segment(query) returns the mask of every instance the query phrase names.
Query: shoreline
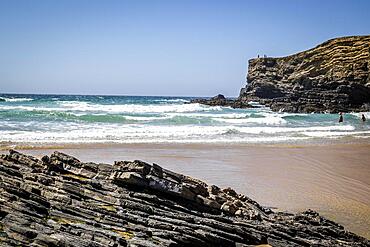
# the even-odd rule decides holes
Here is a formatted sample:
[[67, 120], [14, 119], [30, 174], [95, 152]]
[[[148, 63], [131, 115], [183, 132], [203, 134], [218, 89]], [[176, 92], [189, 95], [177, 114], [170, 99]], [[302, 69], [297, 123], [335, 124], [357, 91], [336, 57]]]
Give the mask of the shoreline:
[[[349, 230], [370, 239], [370, 167], [366, 164], [370, 159], [370, 145], [367, 141], [363, 143], [343, 143], [300, 145], [278, 144], [269, 145], [230, 144], [126, 144], [112, 145], [106, 144], [94, 145], [76, 145], [63, 148], [57, 145], [46, 148], [35, 147], [31, 149], [22, 149], [24, 153], [33, 155], [40, 158], [44, 155], [48, 155], [56, 150], [70, 154], [86, 162], [92, 161], [94, 162], [111, 163], [115, 160], [133, 160], [137, 159], [152, 163], [156, 163], [167, 169], [191, 176], [222, 187], [232, 187], [238, 192], [249, 196], [263, 205], [277, 208], [273, 210], [296, 212], [305, 210], [310, 208], [343, 225]], [[4, 149], [0, 153], [5, 153]]]
[[228, 142], [208, 141], [201, 140], [197, 141], [163, 141], [155, 142], [157, 141], [147, 142], [109, 142], [105, 141], [99, 142], [66, 142], [54, 143], [50, 142], [42, 143], [37, 142], [33, 143], [21, 142], [0, 142], [0, 151], [6, 151], [10, 149], [27, 150], [33, 150], [42, 149], [46, 150], [55, 149], [76, 149], [99, 148], [133, 147], [132, 146], [138, 147], [153, 146], [162, 146], [170, 148], [174, 146], [181, 147], [199, 146], [200, 147], [204, 146], [227, 147], [280, 147], [285, 148], [294, 147], [298, 148], [322, 146], [344, 146], [349, 145], [353, 146], [360, 145], [370, 145], [370, 137], [362, 137], [364, 138], [347, 136], [348, 137], [334, 138], [323, 138], [303, 140], [294, 141], [260, 142], [242, 142], [232, 141]]

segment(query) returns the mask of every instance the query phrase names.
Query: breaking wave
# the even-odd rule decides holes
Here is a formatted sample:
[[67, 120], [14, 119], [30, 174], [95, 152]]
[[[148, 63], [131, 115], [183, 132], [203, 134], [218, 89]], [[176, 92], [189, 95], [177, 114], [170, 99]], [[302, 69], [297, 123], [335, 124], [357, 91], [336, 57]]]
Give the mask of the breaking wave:
[[[315, 140], [329, 140], [345, 138], [364, 139], [370, 138], [370, 123], [360, 121], [361, 113], [344, 114], [345, 122], [339, 125], [337, 114], [312, 114], [276, 113], [265, 107], [246, 109], [233, 109], [229, 107], [209, 106], [189, 103], [190, 98], [168, 97], [110, 96], [37, 95], [27, 96], [7, 95], [1, 97], [0, 106], [0, 143], [67, 143], [147, 143], [166, 142], [189, 143], [254, 143], [295, 142]], [[370, 120], [370, 113], [364, 112], [365, 116]]]
[[10, 98], [0, 97], [0, 101], [11, 102], [20, 102], [31, 101], [34, 99], [30, 98]]

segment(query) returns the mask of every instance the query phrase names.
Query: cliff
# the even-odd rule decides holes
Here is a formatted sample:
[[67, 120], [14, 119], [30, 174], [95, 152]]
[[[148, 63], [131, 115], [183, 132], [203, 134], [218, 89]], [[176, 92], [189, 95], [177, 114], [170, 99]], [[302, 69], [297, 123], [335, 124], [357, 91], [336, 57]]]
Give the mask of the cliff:
[[277, 111], [300, 112], [329, 112], [368, 111], [370, 102], [370, 76], [369, 72], [370, 64], [370, 36], [353, 36], [347, 37], [332, 39], [312, 49], [289, 56], [277, 58], [257, 58], [249, 60], [249, 63], [246, 87], [241, 89], [239, 101], [244, 102], [252, 100], [269, 105], [272, 109]]
[[232, 188], [222, 189], [216, 186], [207, 184], [199, 180], [164, 169], [155, 164], [151, 165], [141, 161], [121, 161], [109, 164], [84, 163], [75, 158], [56, 151], [50, 156], [44, 156], [41, 160], [11, 150], [9, 154], [0, 156], [0, 246], [149, 246], [247, 246], [265, 244], [276, 246], [370, 246], [370, 241], [344, 230], [342, 226], [320, 216], [316, 212], [309, 210], [299, 214], [278, 213], [266, 208], [244, 195], [236, 193]]

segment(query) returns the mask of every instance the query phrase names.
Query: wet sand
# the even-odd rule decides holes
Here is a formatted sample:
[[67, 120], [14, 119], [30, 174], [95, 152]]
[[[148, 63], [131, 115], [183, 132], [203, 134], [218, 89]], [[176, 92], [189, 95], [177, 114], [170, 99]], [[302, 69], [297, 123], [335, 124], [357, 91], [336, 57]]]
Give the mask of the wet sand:
[[[344, 144], [295, 146], [279, 145], [252, 145], [190, 144], [129, 144], [125, 145], [94, 145], [76, 146], [72, 148], [56, 149], [77, 157], [82, 161], [105, 162], [111, 163], [115, 160], [129, 160], [140, 159], [150, 163], [157, 163], [163, 167], [201, 179], [221, 187], [232, 187], [237, 191], [247, 195], [263, 205], [270, 206], [278, 210], [297, 212], [310, 208], [318, 211], [323, 215], [343, 225], [349, 230], [370, 239], [370, 144]], [[22, 150], [22, 152], [38, 156], [52, 153], [55, 149], [36, 149]]]

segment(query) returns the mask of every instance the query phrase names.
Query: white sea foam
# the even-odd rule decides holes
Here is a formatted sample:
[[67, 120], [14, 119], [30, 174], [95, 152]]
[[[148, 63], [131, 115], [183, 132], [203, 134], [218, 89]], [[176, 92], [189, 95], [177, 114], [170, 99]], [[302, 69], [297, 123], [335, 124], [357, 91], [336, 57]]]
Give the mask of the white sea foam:
[[222, 107], [218, 106], [207, 106], [199, 104], [162, 104], [150, 104], [146, 105], [138, 104], [111, 105], [94, 104], [86, 102], [58, 102], [62, 106], [61, 110], [65, 110], [84, 111], [98, 111], [110, 113], [164, 113], [175, 112], [179, 113], [188, 112], [216, 111], [222, 111]]
[[286, 123], [287, 121], [277, 116], [266, 116], [268, 117], [258, 118], [217, 118], [213, 118], [213, 120], [221, 122], [229, 123], [234, 124], [257, 123], [255, 124], [277, 125], [282, 125]]
[[332, 133], [332, 136], [342, 136], [352, 134], [357, 135], [364, 133], [369, 134], [370, 131], [360, 132], [346, 132], [354, 129], [352, 126], [336, 126], [299, 128], [263, 127], [241, 127], [215, 126], [188, 125], [176, 126], [146, 126], [139, 124], [128, 124], [124, 125], [112, 124], [102, 125], [96, 124], [82, 125], [76, 124], [70, 125], [61, 124], [46, 131], [0, 131], [2, 137], [2, 141], [35, 143], [36, 142], [54, 143], [85, 142], [120, 142], [124, 143], [141, 142], [162, 142], [166, 141], [183, 142], [245, 142], [272, 141], [295, 140], [301, 140], [309, 138], [322, 136], [328, 133]]
[[198, 104], [187, 104], [181, 105], [177, 104], [149, 105], [130, 104], [124, 105], [106, 105], [94, 104], [86, 102], [58, 102], [61, 107], [53, 107], [31, 106], [19, 105], [21, 106], [0, 106], [0, 109], [5, 110], [14, 110], [37, 111], [45, 111], [68, 112], [72, 111], [83, 112], [103, 112], [111, 114], [126, 113], [169, 113], [174, 112], [178, 113], [193, 112], [220, 111], [222, 111], [222, 107], [218, 106], [206, 106]]
[[139, 121], [148, 121], [159, 120], [172, 118], [170, 116], [156, 117], [152, 116], [148, 117], [142, 116], [123, 116], [125, 119]]
[[315, 132], [304, 132], [303, 134], [307, 136], [314, 137], [333, 137], [352, 136], [370, 137], [370, 131], [352, 131], [346, 132], [340, 131], [336, 132], [328, 131], [319, 131]]
[[[35, 132], [7, 132], [9, 133], [0, 132], [4, 137], [2, 141], [33, 143], [111, 143], [160, 143], [164, 142], [179, 143], [232, 143], [236, 142], [243, 143], [273, 142], [292, 140], [301, 140], [308, 139], [308, 137], [280, 136], [255, 136], [246, 138], [244, 137], [236, 136], [231, 138], [227, 136], [214, 136], [214, 138], [203, 138], [207, 135], [204, 132], [202, 136], [190, 136], [184, 132], [181, 132], [180, 135], [174, 135], [170, 132], [154, 133], [149, 131], [143, 134], [139, 131], [128, 133], [122, 133], [117, 135], [117, 133], [111, 130], [107, 131], [97, 130], [88, 132], [79, 130], [73, 130], [67, 133]], [[188, 138], [184, 138], [185, 135]]]
[[370, 119], [370, 112], [351, 112], [353, 113], [348, 113], [351, 115], [356, 117], [361, 118], [362, 114], [365, 114], [363, 115], [367, 118], [365, 119]]
[[282, 133], [286, 133], [290, 132], [295, 133], [301, 133], [306, 132], [304, 133], [319, 131], [334, 131], [339, 130], [346, 131], [350, 131], [355, 129], [354, 127], [350, 125], [346, 125], [340, 126], [335, 125], [333, 126], [325, 126], [303, 127], [235, 127], [239, 132], [251, 134], [259, 134], [264, 133], [269, 134]]
[[216, 118], [235, 119], [241, 119], [249, 116], [253, 113], [223, 113], [220, 111], [217, 110], [211, 113], [205, 112], [193, 112], [173, 113], [164, 113], [168, 116], [178, 116], [195, 117], [199, 117]]
[[31, 101], [34, 99], [30, 98], [10, 98], [0, 97], [0, 99], [2, 99], [6, 101], [7, 102], [18, 102]]
[[186, 103], [191, 101], [183, 99], [182, 99], [178, 98], [180, 99], [162, 99], [152, 100], [156, 102], [171, 103]]
[[0, 110], [15, 110], [32, 111], [52, 111], [61, 112], [70, 111], [67, 109], [60, 108], [54, 107], [46, 107], [32, 106], [18, 105], [14, 106], [8, 105], [0, 105]]

